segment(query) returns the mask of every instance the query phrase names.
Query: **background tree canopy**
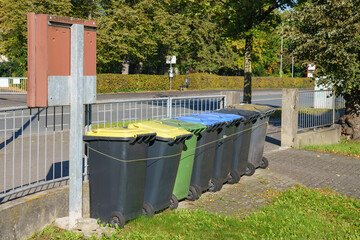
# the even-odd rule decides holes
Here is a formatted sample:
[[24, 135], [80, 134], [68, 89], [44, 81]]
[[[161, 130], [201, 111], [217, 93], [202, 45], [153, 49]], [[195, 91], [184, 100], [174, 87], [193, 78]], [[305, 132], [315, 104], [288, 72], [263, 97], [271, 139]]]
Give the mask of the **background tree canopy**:
[[318, 84], [329, 84], [335, 88], [337, 95], [343, 95], [346, 101], [346, 114], [343, 118], [344, 128], [351, 135], [356, 139], [360, 139], [360, 1], [356, 0], [315, 0], [300, 6], [294, 11], [292, 11], [288, 18], [290, 25], [289, 31], [293, 46], [293, 53], [300, 58], [316, 64], [316, 76], [319, 77]]
[[[274, 1], [263, 0], [251, 1], [209, 0], [81, 0], [28, 0], [24, 1], [8, 0], [0, 0], [0, 54], [8, 57], [11, 62], [0, 65], [0, 75], [8, 76], [10, 73], [15, 76], [21, 76], [26, 75], [27, 60], [27, 49], [26, 16], [28, 12], [43, 13], [94, 19], [98, 21], [98, 73], [119, 73], [124, 72], [123, 66], [130, 63], [130, 73], [164, 74], [168, 67], [165, 63], [165, 55], [176, 55], [178, 60], [176, 66], [181, 73], [194, 72], [205, 72], [226, 75], [244, 75], [244, 55], [246, 51], [247, 21], [251, 20], [251, 33], [253, 40], [253, 47], [250, 57], [253, 63], [253, 74], [257, 76], [279, 75], [280, 30], [278, 26], [281, 13], [277, 9], [282, 6], [290, 6], [291, 1], [277, 1], [273, 6]], [[270, 14], [266, 21], [259, 21], [263, 13]], [[300, 75], [305, 74], [305, 70], [301, 69]], [[291, 65], [285, 72], [290, 73]], [[257, 21], [253, 21], [255, 12]], [[239, 21], [233, 21], [241, 16]]]

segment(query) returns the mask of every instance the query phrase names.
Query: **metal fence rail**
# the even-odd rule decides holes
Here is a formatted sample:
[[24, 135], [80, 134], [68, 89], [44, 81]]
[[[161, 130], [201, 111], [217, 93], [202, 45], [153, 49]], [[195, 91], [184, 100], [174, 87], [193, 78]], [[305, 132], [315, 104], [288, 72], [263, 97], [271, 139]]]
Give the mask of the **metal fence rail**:
[[215, 96], [179, 97], [157, 98], [134, 100], [122, 100], [110, 102], [109, 101], [101, 102], [87, 106], [85, 110], [85, 119], [87, 127], [86, 129], [101, 128], [124, 127], [130, 123], [133, 122], [148, 120], [154, 120], [186, 115], [194, 113], [199, 113], [208, 111], [212, 111], [223, 108], [225, 103], [225, 95], [217, 95]]
[[[60, 107], [37, 108], [17, 107], [0, 109], [0, 204], [12, 199], [42, 190], [67, 184], [69, 177], [69, 139], [70, 111], [69, 106], [58, 106]], [[100, 102], [90, 105], [84, 105], [85, 117], [84, 132], [94, 128], [125, 127], [128, 123], [153, 119], [161, 119], [190, 114], [216, 110], [224, 107], [225, 96], [220, 96], [209, 96], [178, 98], [158, 98], [135, 100], [125, 100]], [[84, 175], [86, 180], [87, 168], [87, 160], [84, 155]]]
[[338, 121], [340, 117], [344, 114], [345, 104], [345, 100], [341, 97], [335, 97], [332, 90], [312, 90], [308, 91], [299, 91], [299, 97], [298, 124], [298, 130], [302, 130], [314, 128], [319, 127], [329, 126], [333, 124]]
[[27, 92], [27, 78], [25, 77], [0, 77], [0, 94], [26, 94]]

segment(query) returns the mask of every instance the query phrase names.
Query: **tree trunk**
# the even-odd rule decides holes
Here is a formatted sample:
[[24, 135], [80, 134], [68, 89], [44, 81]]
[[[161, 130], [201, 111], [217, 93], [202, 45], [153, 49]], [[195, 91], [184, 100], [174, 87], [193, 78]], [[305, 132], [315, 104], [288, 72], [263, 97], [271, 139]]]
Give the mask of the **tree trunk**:
[[143, 62], [138, 62], [135, 67], [135, 74], [141, 74], [143, 70]]
[[125, 55], [124, 58], [122, 65], [121, 75], [122, 74], [126, 75], [129, 74], [129, 63], [130, 65], [129, 56], [127, 55]]
[[345, 113], [340, 119], [340, 123], [342, 127], [342, 135], [346, 137], [349, 141], [349, 139], [360, 140], [360, 90], [356, 91], [355, 91], [351, 94], [343, 96], [346, 102], [345, 105]]
[[252, 51], [253, 37], [252, 35], [248, 35], [245, 39], [245, 48], [244, 67], [244, 91], [243, 102], [250, 103], [251, 103], [251, 95], [252, 91], [251, 84], [252, 79], [251, 77], [252, 73], [251, 62], [251, 55]]

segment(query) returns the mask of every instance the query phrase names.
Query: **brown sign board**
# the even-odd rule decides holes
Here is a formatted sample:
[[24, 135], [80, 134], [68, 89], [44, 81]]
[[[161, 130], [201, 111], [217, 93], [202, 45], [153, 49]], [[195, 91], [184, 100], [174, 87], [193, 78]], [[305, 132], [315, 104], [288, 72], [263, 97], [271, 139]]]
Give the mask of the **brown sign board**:
[[92, 20], [88, 20], [66, 17], [43, 14], [28, 13], [28, 77], [27, 102], [29, 107], [43, 107], [69, 104], [68, 93], [69, 95], [71, 60], [71, 26], [74, 24], [79, 24], [84, 26], [84, 63], [83, 67], [84, 83], [84, 89], [87, 89], [85, 103], [92, 103], [96, 97], [96, 22]]

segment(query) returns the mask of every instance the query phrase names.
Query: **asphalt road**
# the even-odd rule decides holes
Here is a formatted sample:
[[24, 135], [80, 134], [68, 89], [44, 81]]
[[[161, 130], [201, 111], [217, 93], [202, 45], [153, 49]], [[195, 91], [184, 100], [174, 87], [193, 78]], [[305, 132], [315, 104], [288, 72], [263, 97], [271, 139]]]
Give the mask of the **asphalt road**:
[[[196, 91], [188, 90], [186, 91], [173, 91], [151, 92], [124, 93], [108, 94], [97, 94], [97, 100], [100, 101], [114, 100], [127, 99], [125, 100], [132, 99], [160, 98], [163, 97], [180, 97], [193, 96], [216, 95], [220, 95], [222, 91], [227, 91], [225, 90], [210, 90]], [[254, 103], [270, 105], [276, 107], [281, 107], [282, 89], [254, 89], [252, 99]], [[0, 108], [12, 107], [17, 106], [27, 106], [27, 94], [0, 94]], [[242, 100], [242, 90], [234, 90], [240, 92]]]

